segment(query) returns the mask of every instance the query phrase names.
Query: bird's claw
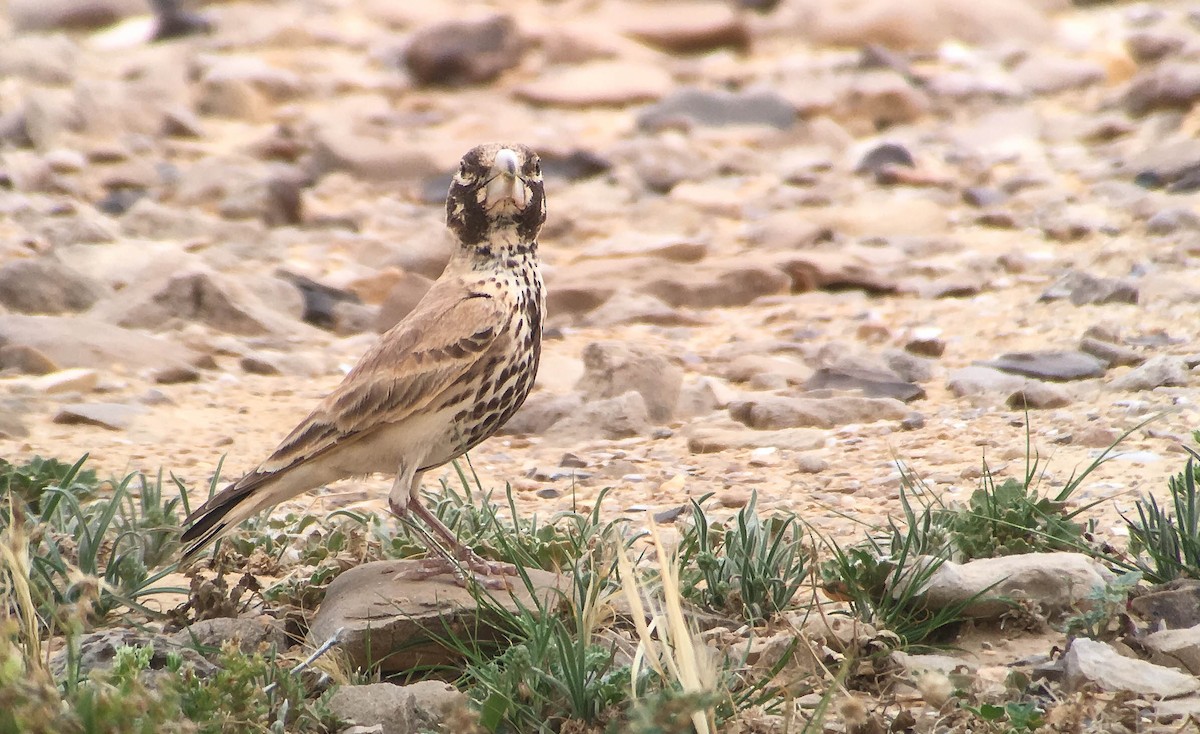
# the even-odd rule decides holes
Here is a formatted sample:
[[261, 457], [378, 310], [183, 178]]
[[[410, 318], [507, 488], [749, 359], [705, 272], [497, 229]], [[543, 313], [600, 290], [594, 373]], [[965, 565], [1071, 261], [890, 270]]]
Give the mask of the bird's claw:
[[513, 564], [489, 561], [468, 549], [459, 560], [440, 555], [420, 559], [415, 566], [401, 573], [398, 577], [410, 580], [424, 580], [441, 575], [452, 574], [460, 585], [466, 586], [468, 578], [481, 587], [496, 590], [511, 588], [506, 577], [517, 575], [517, 567]]

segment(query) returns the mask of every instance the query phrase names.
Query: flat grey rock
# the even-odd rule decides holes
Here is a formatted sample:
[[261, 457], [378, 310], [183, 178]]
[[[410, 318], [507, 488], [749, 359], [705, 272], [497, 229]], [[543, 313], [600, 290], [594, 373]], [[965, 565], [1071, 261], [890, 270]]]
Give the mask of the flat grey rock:
[[1200, 678], [1173, 669], [1123, 656], [1105, 643], [1082, 637], [1075, 639], [1063, 659], [1066, 682], [1069, 688], [1077, 690], [1086, 685], [1113, 692], [1123, 691], [1164, 698], [1180, 696], [1196, 691], [1200, 686]]
[[169, 365], [190, 365], [201, 359], [196, 353], [171, 341], [88, 318], [13, 314], [0, 316], [0, 343], [25, 346], [35, 349], [61, 368], [80, 367], [108, 367], [119, 365], [137, 369], [162, 367]]
[[[330, 585], [309, 630], [309, 640], [314, 645], [320, 645], [341, 629], [340, 646], [353, 666], [365, 668], [376, 663], [383, 673], [407, 671], [420, 666], [441, 663], [455, 656], [437, 640], [446, 636], [449, 630], [469, 630], [472, 636], [493, 634], [488, 614], [481, 612], [472, 591], [460, 586], [451, 575], [441, 575], [422, 580], [402, 578], [404, 572], [418, 567], [419, 560], [375, 561], [355, 567], [336, 578]], [[487, 593], [496, 604], [510, 611], [536, 606], [533, 595], [518, 576], [508, 578], [512, 590], [480, 590], [475, 593]], [[565, 580], [556, 574], [529, 568], [528, 574], [542, 603], [549, 608], [556, 607], [560, 590], [565, 590]]]
[[1009, 353], [980, 364], [1008, 373], [1050, 381], [1071, 381], [1099, 377], [1105, 374], [1107, 367], [1105, 362], [1089, 354], [1077, 351], [1063, 350], [1047, 350], [1045, 351]]
[[466, 707], [467, 697], [448, 683], [435, 680], [426, 680], [407, 685], [384, 683], [342, 686], [334, 692], [329, 701], [330, 709], [339, 717], [384, 734], [420, 734], [427, 731], [440, 731], [446, 713], [456, 707]]
[[134, 419], [148, 411], [144, 406], [111, 403], [81, 403], [63, 406], [53, 419], [54, 423], [70, 425], [93, 425], [115, 430], [125, 430], [132, 426]]

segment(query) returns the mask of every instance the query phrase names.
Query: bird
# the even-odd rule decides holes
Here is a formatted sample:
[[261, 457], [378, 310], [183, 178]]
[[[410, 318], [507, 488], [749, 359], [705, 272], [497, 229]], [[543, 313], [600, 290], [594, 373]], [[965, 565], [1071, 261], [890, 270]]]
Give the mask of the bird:
[[309, 490], [343, 478], [378, 473], [395, 475], [388, 498], [389, 511], [403, 522], [422, 521], [433, 534], [425, 533], [432, 555], [413, 575], [422, 577], [467, 568], [480, 581], [514, 573], [514, 566], [486, 561], [459, 540], [420, 499], [421, 475], [456, 459], [495, 433], [522, 406], [534, 383], [540, 359], [545, 306], [545, 294], [538, 251], [538, 236], [547, 214], [539, 157], [530, 147], [515, 143], [486, 143], [466, 152], [446, 194], [446, 223], [456, 242], [444, 271], [410, 313], [377, 340], [337, 386], [284, 439], [260, 465], [213, 496], [187, 517], [181, 565], [190, 564], [207, 546], [259, 512]]

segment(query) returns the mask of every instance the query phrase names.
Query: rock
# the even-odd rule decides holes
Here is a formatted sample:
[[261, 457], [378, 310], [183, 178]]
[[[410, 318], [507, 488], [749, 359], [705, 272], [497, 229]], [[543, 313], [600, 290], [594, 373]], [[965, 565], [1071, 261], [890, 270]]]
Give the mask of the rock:
[[748, 50], [751, 40], [750, 30], [744, 18], [725, 2], [675, 2], [638, 5], [624, 26], [627, 33], [642, 42], [668, 52], [681, 53], [699, 53], [727, 47], [743, 51]]
[[982, 366], [989, 367], [1005, 372], [1050, 381], [1071, 381], [1104, 376], [1107, 366], [1103, 361], [1083, 352], [1060, 350], [1048, 350], [1035, 352], [1009, 353], [987, 362], [981, 362]]
[[1065, 407], [1073, 402], [1071, 395], [1063, 386], [1034, 380], [1027, 380], [1020, 389], [1013, 393], [1007, 398], [1006, 403], [1009, 407], [1016, 410], [1033, 409], [1043, 409]]
[[678, 417], [685, 420], [709, 415], [727, 406], [733, 398], [734, 392], [729, 386], [719, 379], [709, 376], [698, 376], [684, 381], [676, 411]]
[[[443, 172], [425, 150], [361, 134], [344, 124], [324, 126], [315, 133], [309, 173], [316, 180], [332, 171], [343, 171], [363, 180], [376, 182], [413, 181], [434, 176], [440, 176]], [[446, 186], [439, 197], [444, 200]]]
[[1146, 232], [1153, 235], [1168, 235], [1183, 231], [1193, 231], [1200, 230], [1200, 216], [1188, 209], [1174, 207], [1159, 211], [1146, 220]]
[[1082, 446], [1093, 448], [1106, 448], [1114, 445], [1120, 437], [1119, 433], [1113, 429], [1097, 426], [1090, 426], [1072, 435], [1072, 443]]
[[401, 276], [391, 288], [380, 307], [375, 323], [375, 330], [381, 333], [388, 330], [413, 310], [431, 286], [434, 281], [419, 274], [404, 271]]
[[638, 323], [655, 324], [661, 326], [697, 326], [706, 323], [705, 319], [680, 309], [673, 308], [655, 296], [622, 290], [615, 293], [583, 318], [584, 325], [600, 328]]
[[650, 420], [659, 423], [669, 422], [674, 414], [681, 390], [683, 373], [678, 364], [659, 352], [644, 345], [619, 342], [594, 342], [583, 348], [582, 357], [585, 371], [576, 387], [587, 401], [616, 397], [632, 390], [641, 394]]
[[279, 375], [281, 371], [278, 366], [269, 360], [257, 355], [245, 355], [239, 361], [239, 365], [243, 371], [249, 374], [268, 376]]
[[847, 396], [835, 396], [822, 399], [791, 397], [774, 395], [733, 402], [729, 406], [730, 415], [736, 420], [758, 430], [805, 427], [830, 428], [851, 423], [867, 423], [882, 420], [900, 420], [908, 414], [908, 409], [901, 401], [890, 398], [878, 398]]
[[1067, 298], [1075, 305], [1114, 303], [1138, 303], [1139, 292], [1137, 286], [1127, 280], [1095, 277], [1080, 271], [1070, 271], [1057, 281], [1040, 296], [1039, 300], [1044, 302]]
[[1138, 154], [1130, 157], [1119, 170], [1140, 186], [1153, 189], [1175, 186], [1193, 177], [1200, 168], [1200, 141], [1189, 137], [1185, 139], [1153, 144]]
[[[833, 232], [827, 227], [813, 221], [807, 212], [787, 210], [769, 214], [760, 221], [747, 225], [746, 240], [757, 249], [775, 250], [790, 253], [799, 250], [808, 250], [833, 239]], [[831, 162], [821, 162], [814, 164], [822, 170], [832, 166]]]
[[526, 434], [539, 435], [544, 433], [559, 421], [581, 410], [583, 405], [583, 399], [577, 392], [564, 395], [535, 390], [517, 412], [498, 432], [501, 435]]
[[785, 355], [769, 355], [750, 352], [737, 355], [722, 371], [721, 375], [732, 382], [741, 383], [752, 383], [760, 380], [764, 377], [779, 379], [785, 385], [802, 385], [812, 377], [813, 371], [801, 361]]
[[1151, 661], [1157, 664], [1175, 667], [1195, 675], [1200, 675], [1200, 625], [1187, 628], [1162, 630], [1144, 636], [1141, 640], [1143, 646], [1157, 654]]
[[248, 654], [261, 651], [265, 648], [280, 652], [286, 650], [290, 644], [288, 636], [281, 623], [265, 615], [253, 617], [230, 618], [226, 617], [197, 621], [178, 631], [171, 638], [174, 644], [184, 647], [198, 647], [220, 648], [227, 642], [234, 642], [239, 650]]
[[1089, 213], [1081, 211], [1077, 208], [1068, 208], [1052, 207], [1041, 212], [1040, 221], [1041, 228], [1047, 239], [1063, 243], [1074, 242], [1089, 236], [1101, 226], [1100, 220]]
[[936, 359], [946, 353], [946, 340], [938, 336], [919, 336], [915, 335], [905, 343], [904, 348], [907, 353], [914, 354], [932, 359]]
[[781, 129], [790, 128], [798, 119], [797, 110], [793, 104], [769, 91], [745, 92], [732, 92], [691, 88], [685, 88], [673, 92], [656, 103], [649, 106], [638, 115], [638, 126], [644, 130], [653, 131], [672, 126], [677, 126], [682, 121], [705, 126], [749, 125], [764, 125]]
[[[226, 276], [203, 268], [171, 272], [154, 282], [144, 283], [135, 295], [119, 297], [97, 307], [96, 313], [123, 327], [162, 328], [175, 319], [198, 322], [228, 333], [250, 336], [286, 333], [294, 326], [283, 315], [267, 307], [255, 292]], [[301, 294], [293, 292], [298, 303]]]
[[894, 143], [883, 143], [872, 148], [866, 152], [853, 169], [856, 174], [868, 174], [877, 175], [896, 166], [911, 168], [915, 168], [915, 161], [911, 153], [904, 146]]
[[1013, 599], [1027, 599], [1037, 604], [1044, 613], [1054, 616], [1089, 608], [1094, 590], [1104, 588], [1113, 576], [1102, 564], [1083, 554], [1058, 552], [1054, 553], [1031, 553], [976, 560], [961, 564], [948, 561], [937, 568], [929, 579], [922, 594], [925, 603], [935, 609], [966, 601], [980, 595], [963, 610], [964, 615], [975, 618], [995, 619], [1009, 610]]
[[502, 73], [518, 64], [527, 45], [521, 37], [514, 20], [506, 15], [496, 15], [482, 20], [442, 22], [422, 28], [414, 33], [402, 57], [404, 65], [415, 81], [422, 85], [458, 86], [488, 83], [494, 80]]
[[1137, 30], [1126, 36], [1125, 45], [1134, 61], [1141, 65], [1154, 63], [1181, 50], [1187, 42], [1187, 36], [1177, 33], [1165, 32], [1160, 28], [1155, 29]]
[[305, 176], [296, 170], [277, 172], [269, 177], [265, 183], [261, 206], [261, 216], [264, 224], [269, 227], [291, 226], [301, 224], [303, 220], [303, 204], [302, 191], [306, 181]]
[[435, 680], [425, 680], [406, 685], [383, 683], [340, 686], [330, 698], [328, 704], [331, 711], [340, 718], [365, 726], [377, 726], [382, 734], [417, 734], [421, 732], [441, 730], [446, 714], [454, 708], [465, 708], [468, 698], [451, 684]]
[[884, 264], [880, 263], [878, 254], [872, 255], [863, 249], [843, 248], [835, 252], [814, 251], [792, 253], [780, 259], [777, 264], [791, 279], [791, 289], [794, 293], [816, 290], [860, 290], [873, 294], [887, 294], [896, 292], [899, 288], [895, 278], [886, 272]]
[[34, 349], [62, 368], [79, 367], [107, 368], [117, 365], [140, 369], [160, 367], [164, 365], [189, 365], [200, 360], [200, 355], [169, 341], [87, 318], [75, 317], [0, 315], [0, 343]]
[[1036, 95], [1051, 95], [1075, 89], [1083, 89], [1103, 82], [1106, 77], [1106, 71], [1103, 65], [1095, 61], [1041, 53], [1035, 53], [1030, 55], [1014, 69], [1014, 76], [1023, 88]]
[[54, 259], [41, 258], [36, 260], [19, 260], [0, 266], [0, 305], [19, 313], [32, 314], [57, 314], [66, 312], [86, 310], [96, 303], [105, 290], [99, 284]]
[[790, 280], [787, 275], [774, 268], [743, 263], [713, 263], [707, 268], [700, 266], [683, 271], [676, 267], [659, 275], [640, 289], [659, 298], [673, 307], [690, 307], [700, 309], [744, 306], [760, 297], [787, 292], [790, 288]]
[[25, 345], [7, 345], [0, 348], [0, 370], [14, 370], [19, 373], [33, 375], [41, 375], [57, 371], [61, 368], [54, 361], [38, 350]]
[[573, 107], [597, 106], [616, 106], [656, 100], [666, 94], [673, 86], [671, 75], [658, 66], [637, 64], [630, 62], [601, 60], [561, 69], [552, 69], [536, 79], [517, 88], [515, 93], [518, 98], [533, 104]]
[[1031, 4], [1024, 2], [1010, 2], [982, 5], [966, 0], [932, 0], [928, 2], [896, 3], [874, 0], [856, 0], [846, 4], [806, 3], [809, 14], [802, 30], [814, 42], [834, 46], [860, 48], [868, 44], [878, 44], [889, 48], [933, 50], [946, 41], [957, 41], [973, 44], [988, 44], [1000, 41], [1011, 43], [1027, 43], [1049, 36], [1048, 19]]
[[796, 458], [796, 468], [800, 473], [811, 474], [815, 474], [825, 471], [829, 466], [828, 460], [816, 452], [800, 453]]
[[181, 6], [181, 0], [158, 0], [151, 4], [156, 16], [156, 25], [151, 41], [163, 41], [203, 33], [210, 33], [214, 28], [214, 24], [204, 16], [190, 11]]
[[43, 375], [30, 383], [33, 390], [41, 394], [79, 393], [90, 392], [95, 389], [99, 381], [99, 374], [95, 369], [83, 368], [74, 368]]
[[196, 103], [196, 109], [203, 113], [214, 114], [227, 114], [232, 117], [240, 117], [223, 107], [226, 96], [241, 94], [233, 88], [249, 87], [265, 99], [275, 103], [287, 102], [301, 96], [305, 91], [305, 85], [300, 76], [288, 70], [273, 66], [258, 56], [246, 55], [224, 55], [208, 57], [211, 62], [203, 71], [199, 83], [199, 97]]
[[729, 450], [773, 447], [781, 450], [806, 451], [823, 447], [826, 439], [825, 433], [819, 429], [797, 428], [768, 431], [761, 431], [713, 426], [702, 426], [691, 429], [688, 435], [688, 450], [695, 454], [715, 453]]
[[931, 360], [923, 358], [908, 350], [886, 349], [882, 355], [887, 366], [894, 373], [903, 381], [910, 383], [920, 383], [932, 381], [934, 375], [934, 364]]
[[[836, 100], [833, 112], [838, 119], [857, 131], [874, 133], [879, 130], [916, 122], [929, 113], [932, 102], [924, 87], [918, 88], [910, 80], [912, 76], [906, 76], [892, 69], [864, 69], [856, 72]], [[877, 174], [901, 175], [913, 169], [903, 166], [887, 166], [879, 170]], [[803, 100], [797, 100], [793, 97], [798, 106], [803, 106]], [[882, 175], [876, 179], [883, 182]]]
[[59, 680], [67, 675], [68, 665], [74, 664], [78, 666], [78, 673], [86, 677], [90, 672], [110, 669], [119, 649], [126, 647], [153, 647], [148, 666], [148, 670], [157, 671], [166, 669], [171, 655], [176, 654], [181, 656], [186, 666], [192, 667], [200, 677], [206, 678], [217, 672], [216, 666], [206, 660], [195, 650], [187, 646], [176, 646], [170, 639], [129, 628], [113, 628], [83, 634], [78, 641], [77, 659], [72, 660], [72, 655], [76, 650], [64, 648], [55, 653], [50, 659], [50, 669]]
[[473, 630], [473, 634], [494, 634], [489, 616], [481, 611], [471, 593], [486, 593], [493, 602], [514, 613], [520, 608], [531, 609], [540, 604], [553, 609], [566, 582], [561, 576], [536, 569], [526, 569], [534, 587], [532, 592], [517, 576], [511, 590], [473, 592], [459, 586], [449, 574], [421, 580], [401, 578], [400, 574], [419, 567], [419, 560], [371, 562], [353, 567], [334, 579], [309, 628], [309, 639], [315, 646], [331, 638], [342, 629], [338, 645], [353, 666], [365, 668], [376, 664], [382, 673], [409, 671], [423, 665], [435, 665], [454, 656], [438, 642], [447, 627]]
[[585, 180], [607, 172], [612, 169], [612, 162], [602, 155], [593, 151], [585, 149], [575, 149], [565, 153], [553, 150], [539, 151], [544, 176], [548, 179], [559, 178], [574, 181]]
[[378, 309], [357, 302], [339, 301], [334, 304], [333, 311], [334, 324], [333, 331], [337, 336], [348, 336], [376, 330], [378, 323]]
[[144, 4], [136, 0], [12, 0], [7, 6], [8, 15], [13, 29], [19, 32], [61, 30], [94, 30], [111, 25], [129, 15], [145, 12]]
[[906, 402], [926, 397], [925, 390], [918, 385], [903, 380], [893, 372], [881, 370], [836, 366], [818, 368], [804, 386], [809, 390], [860, 390], [868, 398], [892, 398]]
[[129, 237], [156, 240], [187, 240], [198, 239], [206, 241], [216, 240], [231, 243], [253, 243], [257, 248], [263, 240], [265, 231], [261, 224], [254, 222], [233, 222], [208, 216], [198, 211], [165, 206], [154, 201], [149, 197], [141, 197], [120, 218], [121, 230]]
[[1142, 364], [1146, 359], [1143, 354], [1131, 348], [1113, 342], [1086, 336], [1080, 341], [1079, 350], [1105, 361], [1109, 366], [1132, 366]]
[[357, 303], [359, 299], [355, 293], [319, 283], [305, 276], [284, 271], [277, 271], [278, 277], [292, 284], [298, 289], [303, 299], [303, 321], [319, 328], [332, 329], [338, 321], [335, 312], [337, 304], [343, 302]]
[[78, 425], [93, 425], [115, 430], [127, 430], [133, 423], [135, 418], [145, 413], [146, 409], [140, 406], [112, 403], [88, 403], [86, 404], [75, 404], [63, 406], [53, 419], [55, 424]]
[[1174, 723], [1181, 719], [1188, 719], [1189, 723], [1200, 716], [1200, 696], [1187, 696], [1180, 698], [1157, 701], [1154, 706], [1154, 713], [1157, 720], [1162, 723]]
[[584, 402], [580, 408], [556, 422], [543, 433], [560, 441], [573, 440], [585, 440], [599, 438], [612, 440], [647, 435], [650, 431], [651, 423], [645, 401], [640, 393], [631, 390], [615, 397]]
[[1130, 608], [1154, 628], [1164, 626], [1170, 629], [1189, 628], [1200, 624], [1200, 581], [1185, 579], [1169, 583], [1144, 594], [1134, 597], [1130, 601]]
[[1084, 637], [1073, 639], [1070, 647], [1063, 657], [1065, 680], [1069, 690], [1078, 690], [1084, 686], [1094, 687], [1103, 691], [1132, 693], [1165, 698], [1175, 697], [1196, 691], [1200, 686], [1200, 679], [1163, 666], [1123, 656], [1108, 644]]
[[154, 372], [152, 376], [155, 383], [160, 384], [178, 384], [194, 382], [200, 380], [200, 374], [198, 370], [192, 367], [186, 366], [169, 366]]
[[1161, 386], [1186, 386], [1188, 381], [1188, 367], [1184, 359], [1169, 355], [1156, 355], [1138, 366], [1110, 381], [1109, 387], [1116, 390], [1131, 391], [1151, 390]]
[[1189, 111], [1200, 97], [1200, 64], [1180, 62], [1167, 62], [1143, 71], [1131, 80], [1123, 99], [1124, 106], [1131, 115], [1139, 116], [1162, 110]]

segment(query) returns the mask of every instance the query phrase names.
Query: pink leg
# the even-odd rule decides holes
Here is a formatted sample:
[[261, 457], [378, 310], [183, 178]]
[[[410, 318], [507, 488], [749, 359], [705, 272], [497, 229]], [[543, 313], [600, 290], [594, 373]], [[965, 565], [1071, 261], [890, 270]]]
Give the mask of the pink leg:
[[393, 514], [402, 521], [409, 522], [410, 515], [416, 515], [437, 538], [426, 537], [430, 553], [437, 557], [426, 557], [418, 568], [404, 574], [407, 579], [424, 579], [452, 572], [463, 585], [467, 581], [461, 572], [464, 567], [472, 572], [474, 581], [487, 588], [499, 589], [509, 587], [504, 576], [516, 575], [516, 567], [511, 564], [491, 562], [479, 556], [470, 548], [461, 543], [452, 531], [431, 511], [422, 504], [418, 495], [421, 474], [413, 476], [406, 492], [399, 493], [405, 473], [401, 472], [398, 476], [389, 500], [389, 506]]

